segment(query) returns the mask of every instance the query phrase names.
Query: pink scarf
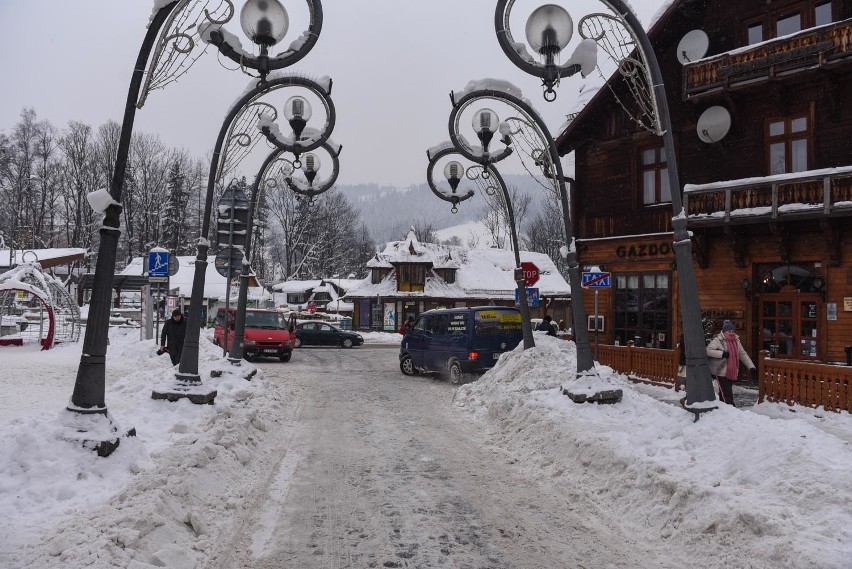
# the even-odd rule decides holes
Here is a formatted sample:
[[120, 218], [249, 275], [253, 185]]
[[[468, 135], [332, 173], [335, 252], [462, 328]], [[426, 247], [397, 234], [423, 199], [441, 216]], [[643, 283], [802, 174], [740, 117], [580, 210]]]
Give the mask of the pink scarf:
[[737, 380], [738, 378], [739, 361], [738, 352], [738, 343], [736, 337], [731, 338], [726, 338], [727, 350], [729, 354], [727, 361], [726, 377], [730, 380]]

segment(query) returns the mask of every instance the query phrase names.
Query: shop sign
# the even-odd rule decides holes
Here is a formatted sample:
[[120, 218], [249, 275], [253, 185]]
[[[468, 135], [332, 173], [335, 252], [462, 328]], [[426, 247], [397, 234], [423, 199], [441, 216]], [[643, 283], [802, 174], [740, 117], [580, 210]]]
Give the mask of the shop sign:
[[661, 243], [648, 243], [621, 245], [616, 248], [616, 256], [620, 258], [628, 258], [630, 259], [637, 258], [668, 256], [672, 251], [672, 244], [665, 242]]

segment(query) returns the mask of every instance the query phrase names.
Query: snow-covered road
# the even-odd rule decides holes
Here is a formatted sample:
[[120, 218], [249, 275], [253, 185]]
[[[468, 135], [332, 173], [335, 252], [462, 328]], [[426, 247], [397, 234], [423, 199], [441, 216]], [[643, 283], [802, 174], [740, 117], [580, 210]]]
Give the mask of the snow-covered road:
[[404, 377], [397, 368], [397, 350], [373, 346], [355, 350], [304, 349], [287, 365], [263, 365], [267, 381], [288, 394], [287, 418], [267, 454], [277, 457], [259, 479], [253, 495], [245, 497], [234, 536], [220, 540], [207, 566], [212, 568], [259, 567], [339, 568], [394, 567], [440, 568], [451, 567], [558, 567], [573, 559], [581, 567], [633, 566], [636, 559], [643, 559], [642, 567], [677, 567], [625, 533], [603, 511], [587, 512], [588, 503], [574, 504], [571, 489], [551, 480], [532, 480], [507, 452], [488, 446], [488, 436], [474, 418], [451, 405], [455, 389], [446, 382], [426, 377]]

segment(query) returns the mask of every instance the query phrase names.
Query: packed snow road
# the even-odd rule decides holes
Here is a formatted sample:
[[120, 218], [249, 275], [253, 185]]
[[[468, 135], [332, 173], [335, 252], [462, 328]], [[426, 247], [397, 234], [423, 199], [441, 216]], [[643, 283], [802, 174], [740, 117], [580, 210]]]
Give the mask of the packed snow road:
[[287, 402], [280, 435], [271, 434], [265, 447], [266, 471], [255, 473], [257, 483], [236, 514], [235, 534], [218, 539], [205, 567], [213, 568], [367, 568], [371, 567], [450, 568], [531, 568], [556, 567], [602, 568], [634, 566], [638, 559], [644, 568], [675, 567], [629, 535], [586, 500], [551, 480], [534, 480], [517, 467], [511, 453], [489, 445], [484, 426], [452, 405], [455, 386], [430, 377], [405, 377], [399, 372], [396, 346], [367, 346], [357, 349], [301, 348], [288, 364], [261, 364], [267, 381]]

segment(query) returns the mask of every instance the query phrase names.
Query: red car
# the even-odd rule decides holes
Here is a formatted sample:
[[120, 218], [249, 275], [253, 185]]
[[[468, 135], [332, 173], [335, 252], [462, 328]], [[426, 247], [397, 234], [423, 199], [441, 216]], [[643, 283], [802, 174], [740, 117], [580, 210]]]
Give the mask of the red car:
[[[246, 309], [246, 314], [243, 346], [245, 359], [251, 359], [259, 357], [277, 357], [283, 362], [289, 361], [296, 343], [295, 314], [288, 319], [276, 310], [252, 309]], [[229, 349], [233, 338], [235, 316], [236, 308], [230, 308], [228, 321], [229, 327], [226, 339], [224, 324], [225, 308], [219, 308], [216, 316], [214, 332], [214, 344], [225, 347]]]

